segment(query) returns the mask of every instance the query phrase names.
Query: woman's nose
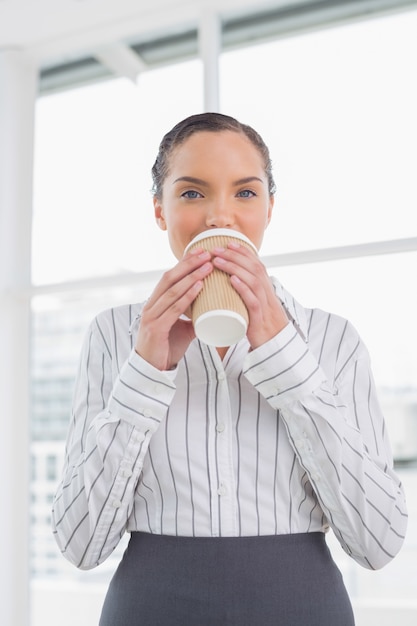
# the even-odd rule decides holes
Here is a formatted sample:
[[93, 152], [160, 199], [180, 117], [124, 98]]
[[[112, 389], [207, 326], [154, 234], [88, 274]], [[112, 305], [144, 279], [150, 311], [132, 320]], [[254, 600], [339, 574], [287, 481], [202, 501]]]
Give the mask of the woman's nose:
[[235, 221], [233, 212], [230, 206], [223, 202], [219, 201], [217, 202], [213, 202], [206, 216], [206, 225], [211, 228], [215, 227], [220, 228], [229, 228], [233, 227]]

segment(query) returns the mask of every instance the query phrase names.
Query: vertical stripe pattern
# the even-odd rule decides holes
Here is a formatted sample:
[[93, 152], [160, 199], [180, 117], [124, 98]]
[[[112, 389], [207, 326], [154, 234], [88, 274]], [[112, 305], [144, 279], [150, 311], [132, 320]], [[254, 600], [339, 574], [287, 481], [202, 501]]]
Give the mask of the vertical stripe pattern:
[[81, 569], [95, 567], [111, 553], [126, 530], [180, 536], [222, 537], [268, 535], [326, 531], [331, 527], [346, 552], [366, 568], [379, 568], [394, 557], [403, 543], [407, 519], [404, 492], [393, 469], [385, 425], [376, 396], [367, 351], [354, 328], [344, 319], [322, 311], [304, 309], [274, 280], [276, 290], [292, 322], [272, 340], [251, 352], [246, 338], [230, 349], [222, 363], [215, 349], [194, 340], [175, 371], [161, 372], [142, 360], [132, 348], [142, 305], [123, 306], [101, 313], [90, 325], [80, 360], [62, 478], [56, 494], [53, 511], [53, 530], [63, 554]]

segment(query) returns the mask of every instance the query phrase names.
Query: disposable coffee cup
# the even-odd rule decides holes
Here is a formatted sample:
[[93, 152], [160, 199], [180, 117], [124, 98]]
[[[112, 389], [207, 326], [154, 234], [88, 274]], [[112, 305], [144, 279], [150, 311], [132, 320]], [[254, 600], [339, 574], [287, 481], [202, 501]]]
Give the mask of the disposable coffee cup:
[[[204, 279], [203, 286], [191, 307], [192, 320], [197, 338], [209, 345], [224, 347], [235, 344], [245, 336], [249, 320], [247, 308], [240, 296], [230, 283], [230, 275], [215, 267], [212, 272]], [[226, 248], [229, 242], [234, 241], [257, 253], [257, 249], [249, 239], [239, 232], [229, 229], [211, 229], [201, 233], [195, 237], [185, 249], [184, 254], [195, 248], [200, 248], [210, 251], [217, 247]]]

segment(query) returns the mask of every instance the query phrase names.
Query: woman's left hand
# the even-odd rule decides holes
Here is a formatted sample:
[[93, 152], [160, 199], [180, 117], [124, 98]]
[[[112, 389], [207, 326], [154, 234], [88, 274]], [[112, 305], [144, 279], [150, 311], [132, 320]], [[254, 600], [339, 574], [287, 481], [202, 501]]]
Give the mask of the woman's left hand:
[[229, 243], [227, 248], [217, 248], [211, 251], [213, 266], [231, 275], [231, 283], [243, 300], [248, 310], [249, 316], [249, 322], [247, 332], [247, 338], [253, 350], [274, 337], [288, 324], [289, 320], [281, 303], [277, 297], [265, 267], [257, 255], [241, 244]]

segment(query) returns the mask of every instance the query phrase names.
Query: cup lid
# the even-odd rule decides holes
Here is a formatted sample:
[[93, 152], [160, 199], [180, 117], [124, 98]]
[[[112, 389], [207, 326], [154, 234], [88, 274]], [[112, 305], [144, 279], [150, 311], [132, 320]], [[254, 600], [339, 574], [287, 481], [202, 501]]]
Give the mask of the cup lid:
[[227, 310], [219, 309], [209, 311], [199, 316], [194, 325], [194, 328], [197, 338], [209, 345], [220, 347], [224, 347], [236, 344], [245, 336], [247, 328], [247, 323], [243, 316], [233, 311]]
[[194, 245], [200, 241], [211, 237], [218, 236], [227, 236], [242, 240], [253, 248], [257, 253], [257, 248], [250, 239], [240, 232], [232, 229], [226, 228], [213, 228], [202, 232], [195, 236], [189, 244], [185, 247], [184, 255], [192, 245]]

